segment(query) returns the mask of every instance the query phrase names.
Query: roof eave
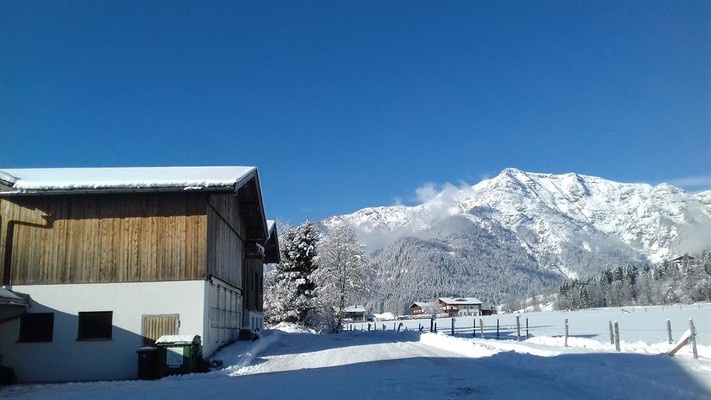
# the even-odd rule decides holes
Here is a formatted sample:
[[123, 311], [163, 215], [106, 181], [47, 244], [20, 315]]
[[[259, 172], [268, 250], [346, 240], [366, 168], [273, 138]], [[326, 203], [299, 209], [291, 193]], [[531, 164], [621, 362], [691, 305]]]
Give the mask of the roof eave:
[[25, 189], [9, 191], [4, 192], [0, 191], [0, 196], [25, 196], [48, 195], [103, 194], [132, 193], [201, 193], [209, 192], [236, 193], [235, 185], [225, 185], [223, 186], [195, 187], [175, 187], [171, 186], [167, 187], [113, 187], [91, 188], [52, 189]]

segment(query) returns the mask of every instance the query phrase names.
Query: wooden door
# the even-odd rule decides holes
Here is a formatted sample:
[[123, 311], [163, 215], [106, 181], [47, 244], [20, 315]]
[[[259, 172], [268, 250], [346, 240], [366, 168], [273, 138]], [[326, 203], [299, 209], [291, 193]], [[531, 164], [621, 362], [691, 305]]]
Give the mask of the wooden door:
[[142, 322], [142, 335], [144, 339], [144, 346], [153, 346], [158, 338], [164, 335], [179, 335], [179, 314], [165, 314], [163, 315], [144, 315]]

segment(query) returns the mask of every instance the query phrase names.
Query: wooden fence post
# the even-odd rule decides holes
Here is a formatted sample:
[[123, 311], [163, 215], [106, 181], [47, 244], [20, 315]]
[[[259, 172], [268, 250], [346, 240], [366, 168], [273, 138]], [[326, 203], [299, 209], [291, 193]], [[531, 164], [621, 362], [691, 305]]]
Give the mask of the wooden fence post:
[[526, 338], [528, 339], [530, 337], [529, 334], [529, 322], [528, 318], [525, 319], [526, 325]]
[[567, 317], [565, 320], [565, 332], [564, 347], [568, 347], [569, 326], [569, 325]]
[[698, 359], [698, 354], [696, 342], [696, 333], [693, 321], [690, 317], [689, 321], [690, 329], [690, 340], [692, 347], [692, 352], [694, 359]]
[[610, 340], [610, 344], [614, 344], [614, 334], [612, 321], [609, 321], [609, 328]]
[[454, 336], [455, 332], [455, 320], [454, 316], [451, 320], [451, 335]]
[[617, 321], [615, 321], [614, 324], [614, 338], [616, 351], [620, 352], [620, 343], [619, 330], [619, 326]]
[[473, 320], [473, 337], [476, 337], [476, 317], [474, 317]]
[[668, 343], [671, 344], [673, 343], [672, 336], [672, 332], [671, 323], [669, 319], [667, 319], [667, 327], [668, 339]]
[[496, 336], [498, 340], [499, 338], [499, 329], [500, 327], [499, 320], [497, 317], [497, 327]]
[[480, 333], [482, 340], [484, 337], [484, 330], [483, 319], [480, 318]]
[[434, 332], [434, 317], [433, 315], [430, 319], [430, 333]]
[[520, 341], [520, 316], [518, 315], [516, 316], [517, 334], [517, 341]]

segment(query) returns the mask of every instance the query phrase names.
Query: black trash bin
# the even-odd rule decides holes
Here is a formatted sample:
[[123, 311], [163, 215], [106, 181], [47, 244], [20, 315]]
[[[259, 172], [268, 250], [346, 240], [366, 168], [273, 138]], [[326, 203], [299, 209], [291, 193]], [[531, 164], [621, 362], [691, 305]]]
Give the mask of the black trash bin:
[[138, 380], [154, 380], [159, 378], [159, 371], [158, 349], [157, 347], [147, 346], [148, 347], [143, 347], [137, 350], [138, 358]]

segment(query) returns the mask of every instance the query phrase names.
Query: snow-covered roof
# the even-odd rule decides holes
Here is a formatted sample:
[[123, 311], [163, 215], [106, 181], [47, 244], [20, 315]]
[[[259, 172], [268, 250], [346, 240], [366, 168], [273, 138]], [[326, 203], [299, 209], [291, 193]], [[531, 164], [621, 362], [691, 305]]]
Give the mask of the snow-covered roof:
[[434, 307], [434, 304], [429, 302], [413, 302], [410, 308], [418, 307], [423, 308], [430, 308]]
[[344, 312], [350, 312], [348, 313], [359, 312], [366, 312], [365, 308], [361, 306], [349, 306], [344, 308]]
[[200, 343], [200, 336], [194, 335], [163, 335], [154, 343], [159, 344], [190, 344], [194, 342]]
[[206, 190], [235, 191], [256, 174], [256, 168], [243, 166], [208, 166], [204, 167], [128, 167], [106, 168], [53, 168], [7, 169], [0, 170], [0, 177], [12, 186], [3, 194], [21, 194], [71, 192], [141, 191], [173, 191]]
[[449, 305], [479, 305], [484, 303], [476, 298], [465, 298], [461, 297], [453, 298], [446, 297], [442, 297], [438, 300]]
[[0, 304], [10, 304], [27, 305], [28, 301], [24, 298], [20, 297], [10, 290], [0, 287]]
[[0, 287], [0, 321], [3, 321], [20, 316], [25, 312], [29, 304], [28, 298], [24, 298], [7, 289]]

